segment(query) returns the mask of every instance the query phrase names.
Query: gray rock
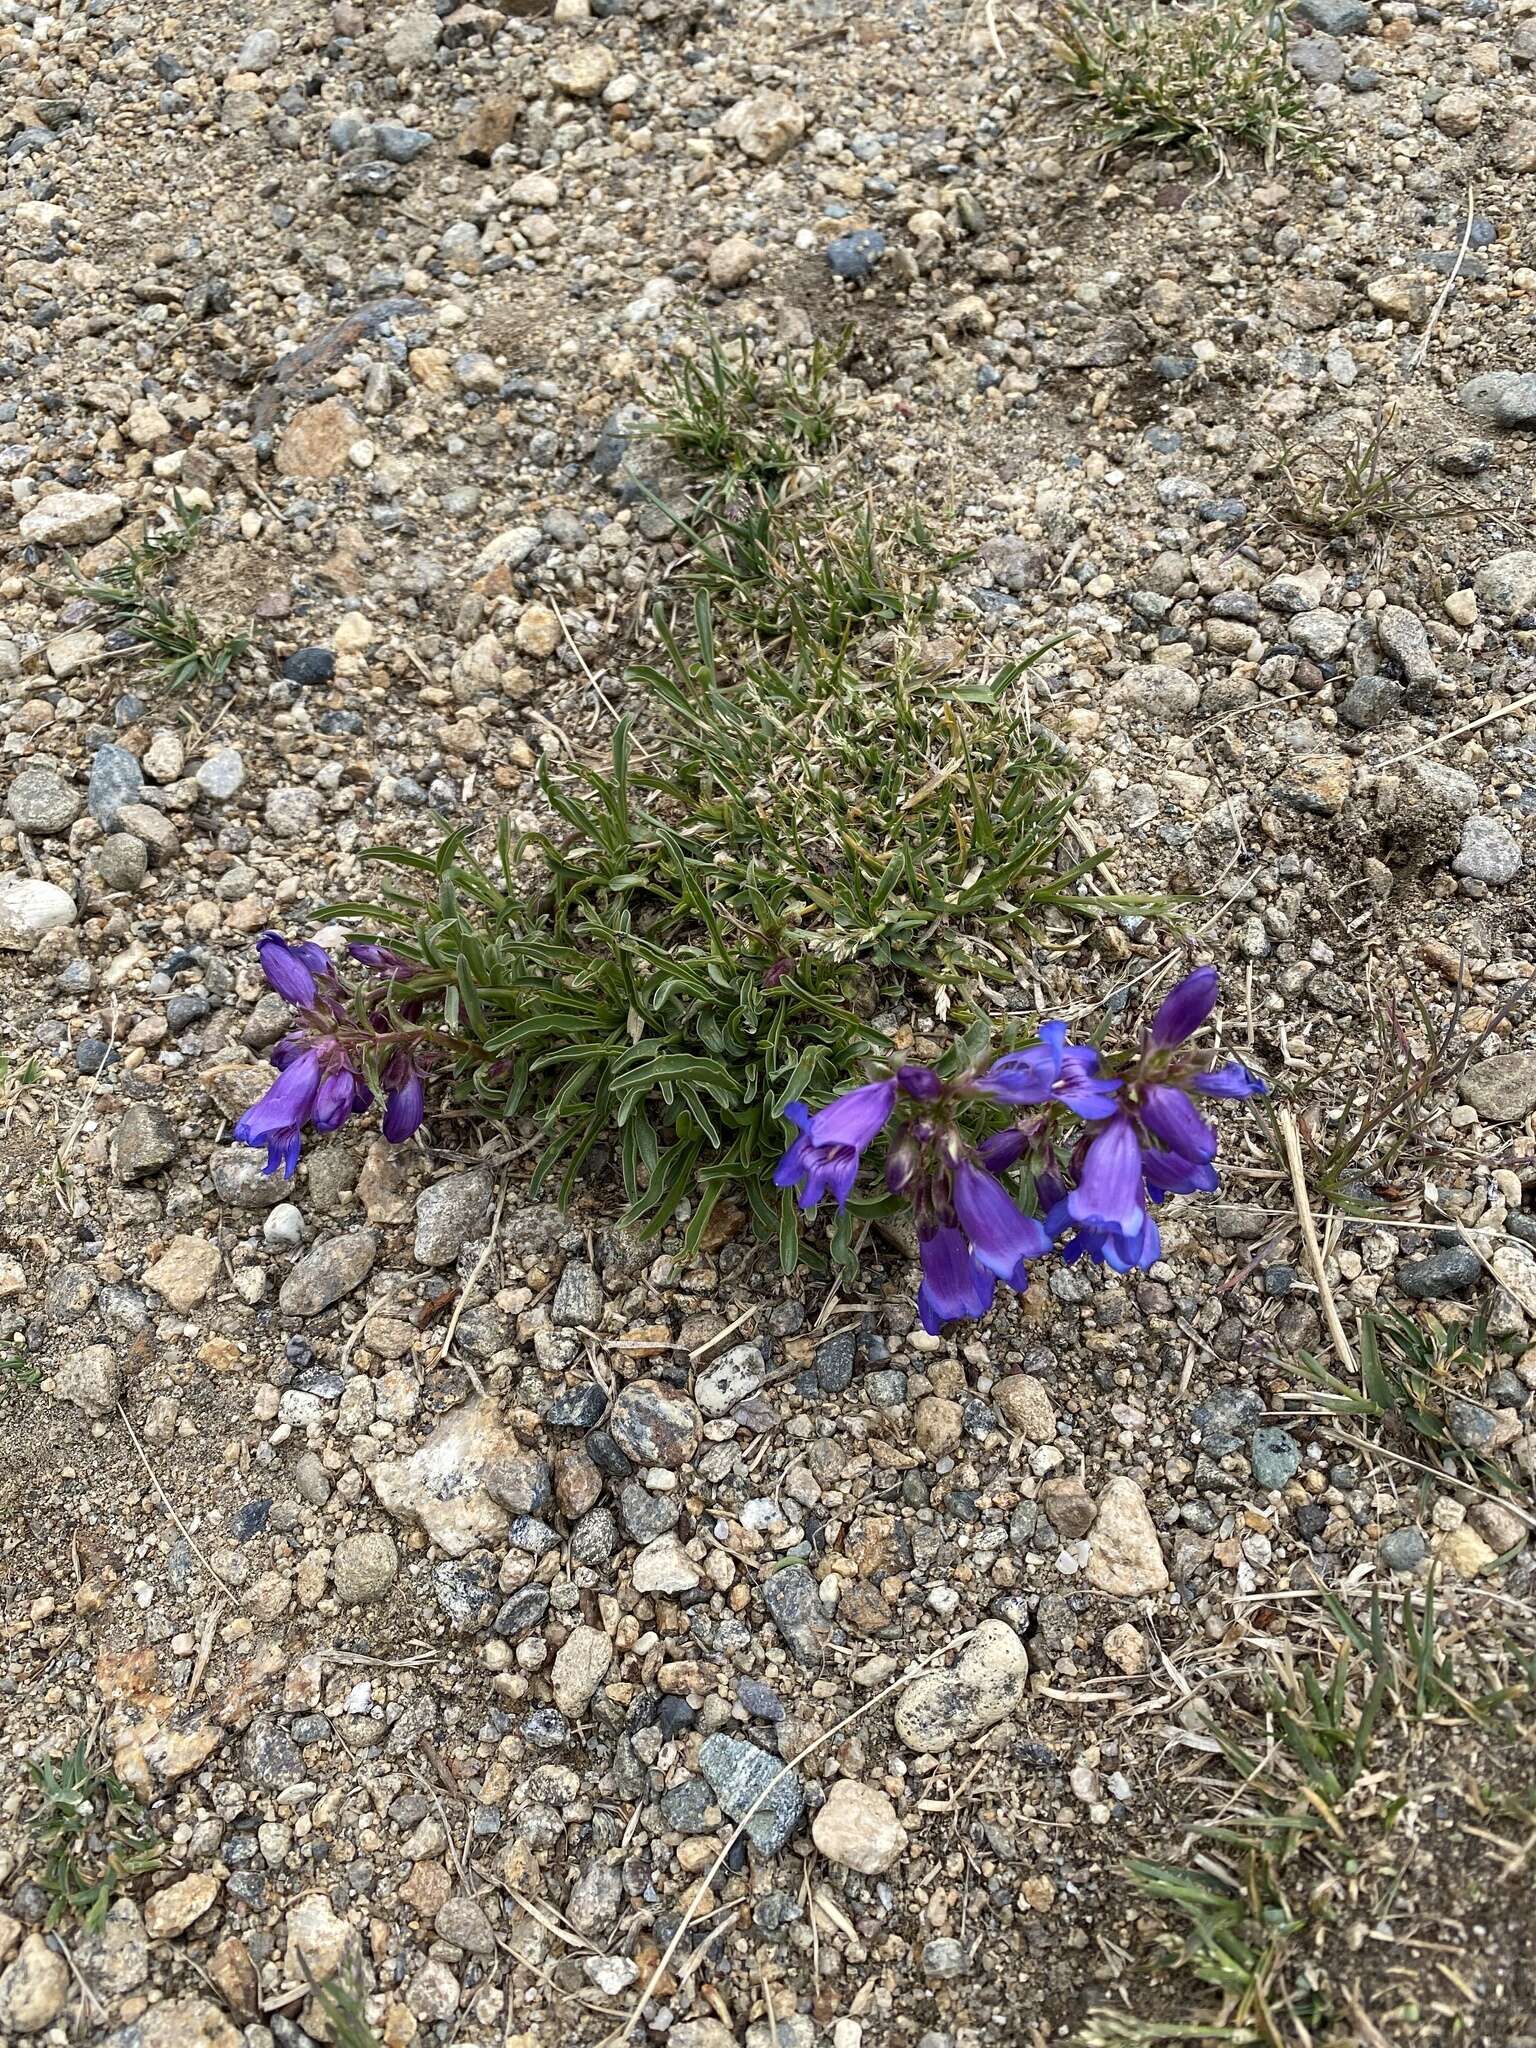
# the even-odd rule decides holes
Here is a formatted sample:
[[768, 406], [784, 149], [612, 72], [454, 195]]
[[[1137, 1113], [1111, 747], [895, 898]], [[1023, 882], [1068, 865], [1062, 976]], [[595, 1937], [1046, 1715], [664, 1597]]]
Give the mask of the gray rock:
[[648, 1545], [674, 1528], [679, 1517], [680, 1510], [670, 1494], [653, 1493], [636, 1479], [625, 1481], [619, 1496], [619, 1514], [626, 1532], [638, 1545]]
[[1416, 787], [1421, 799], [1429, 805], [1464, 818], [1476, 811], [1479, 801], [1478, 785], [1470, 775], [1433, 759], [1419, 758], [1409, 763], [1405, 780]]
[[278, 1175], [265, 1173], [264, 1154], [257, 1149], [243, 1146], [232, 1146], [213, 1151], [210, 1161], [210, 1171], [215, 1193], [221, 1201], [232, 1207], [256, 1210], [268, 1210], [287, 1199], [287, 1183]]
[[1469, 1247], [1454, 1245], [1438, 1250], [1425, 1257], [1407, 1262], [1398, 1268], [1395, 1276], [1399, 1289], [1411, 1299], [1430, 1301], [1453, 1298], [1478, 1282], [1483, 1272], [1481, 1261]]
[[1013, 1714], [1025, 1695], [1029, 1668], [1028, 1652], [1013, 1628], [997, 1618], [981, 1621], [951, 1669], [925, 1672], [910, 1684], [895, 1708], [895, 1727], [900, 1739], [910, 1748], [929, 1754], [944, 1753], [958, 1742], [981, 1733]]
[[29, 767], [16, 776], [7, 795], [6, 811], [19, 830], [35, 837], [53, 837], [65, 834], [81, 814], [83, 806], [79, 792], [52, 770]]
[[706, 1416], [719, 1417], [729, 1414], [737, 1405], [762, 1387], [765, 1375], [763, 1355], [756, 1345], [746, 1344], [731, 1348], [696, 1379], [694, 1393], [699, 1406]]
[[488, 1956], [495, 1954], [495, 1935], [490, 1922], [482, 1907], [471, 1898], [455, 1897], [446, 1901], [435, 1916], [434, 1931], [443, 1940], [473, 1955]]
[[793, 1563], [767, 1573], [761, 1583], [763, 1601], [780, 1634], [792, 1652], [803, 1663], [820, 1663], [830, 1639], [831, 1629], [814, 1576], [805, 1564]]
[[1327, 608], [1317, 608], [1294, 615], [1291, 626], [1291, 636], [1313, 659], [1330, 661], [1342, 654], [1348, 638], [1349, 620], [1345, 615]]
[[1209, 1455], [1218, 1459], [1237, 1451], [1252, 1435], [1263, 1412], [1263, 1401], [1255, 1390], [1238, 1387], [1221, 1387], [1196, 1405], [1191, 1414], [1191, 1422], [1200, 1433], [1201, 1447]]
[[395, 165], [407, 165], [414, 161], [433, 145], [435, 139], [430, 131], [413, 128], [392, 120], [382, 120], [375, 125], [373, 131], [373, 145], [382, 157]]
[[273, 65], [281, 51], [281, 36], [272, 28], [257, 28], [247, 35], [234, 59], [233, 69], [238, 72], [263, 73]]
[[1474, 580], [1474, 587], [1480, 603], [1495, 611], [1511, 615], [1520, 614], [1536, 606], [1536, 551], [1514, 550], [1494, 556], [1479, 569]]
[[290, 785], [274, 788], [269, 793], [263, 810], [267, 829], [280, 839], [295, 839], [311, 835], [318, 829], [322, 813], [321, 799], [314, 790]]
[[385, 1532], [367, 1531], [345, 1537], [336, 1547], [331, 1565], [336, 1598], [346, 1605], [367, 1604], [382, 1599], [394, 1583], [399, 1567], [398, 1551], [392, 1538]]
[[489, 1554], [482, 1552], [464, 1558], [442, 1560], [432, 1570], [433, 1595], [439, 1610], [458, 1633], [468, 1633], [490, 1627], [501, 1605], [502, 1598], [497, 1581], [497, 1563]]
[[805, 1809], [804, 1785], [798, 1773], [783, 1766], [779, 1760], [748, 1741], [719, 1733], [709, 1736], [700, 1747], [699, 1763], [721, 1809], [734, 1821], [745, 1821], [745, 1833], [760, 1853], [770, 1857], [784, 1848], [801, 1822]]
[[1453, 868], [1457, 875], [1489, 884], [1501, 885], [1512, 881], [1523, 865], [1521, 843], [1500, 819], [1481, 813], [1466, 818]]
[[1480, 421], [1511, 429], [1536, 427], [1536, 372], [1497, 370], [1476, 375], [1463, 384], [1459, 393], [1459, 401], [1463, 409]]
[[1255, 1480], [1268, 1490], [1276, 1491], [1284, 1487], [1299, 1469], [1301, 1453], [1298, 1445], [1284, 1429], [1277, 1427], [1265, 1427], [1255, 1431], [1250, 1454], [1250, 1461]]
[[128, 749], [109, 741], [99, 747], [93, 757], [87, 793], [89, 813], [105, 833], [115, 831], [118, 812], [123, 805], [140, 802], [145, 784], [140, 762]]
[[70, 1973], [63, 1957], [40, 1931], [28, 1932], [14, 1957], [0, 1975], [0, 2031], [12, 2038], [37, 2034], [50, 2025], [65, 2005], [71, 1985]]
[[1334, 37], [1363, 33], [1370, 24], [1370, 9], [1365, 0], [1296, 0], [1295, 14], [1316, 29]]
[[42, 497], [20, 518], [19, 531], [23, 544], [70, 547], [106, 539], [122, 521], [126, 509], [122, 501], [112, 494], [61, 490]]
[[144, 841], [127, 832], [113, 832], [91, 851], [89, 866], [92, 877], [101, 890], [109, 894], [133, 894], [143, 884], [149, 868], [149, 850]]
[[1360, 731], [1378, 730], [1402, 715], [1404, 694], [1402, 685], [1382, 675], [1367, 675], [1356, 679], [1340, 706], [1340, 716], [1346, 724]]
[[886, 253], [887, 245], [884, 235], [877, 229], [863, 228], [839, 236], [828, 245], [825, 251], [826, 261], [834, 276], [847, 281], [859, 281], [871, 276]]
[[445, 1177], [425, 1189], [417, 1199], [414, 1254], [418, 1264], [437, 1268], [451, 1264], [467, 1243], [484, 1235], [490, 1220], [494, 1196], [492, 1177], [483, 1169], [477, 1168]]
[[288, 1733], [272, 1719], [259, 1719], [252, 1723], [242, 1746], [242, 1757], [245, 1775], [263, 1790], [278, 1791], [302, 1779], [304, 1772], [301, 1755]]
[[52, 1390], [54, 1398], [71, 1403], [88, 1415], [101, 1417], [112, 1413], [117, 1404], [120, 1387], [120, 1371], [110, 1346], [98, 1344], [85, 1347], [66, 1362], [53, 1377]]
[[165, 1110], [151, 1104], [133, 1102], [124, 1113], [116, 1133], [113, 1150], [113, 1166], [119, 1180], [128, 1184], [144, 1179], [170, 1165], [181, 1153], [181, 1141]]
[[372, 1229], [361, 1229], [320, 1242], [298, 1262], [284, 1280], [277, 1303], [282, 1313], [303, 1317], [318, 1315], [361, 1284], [373, 1266], [378, 1250], [378, 1235]]
[[566, 1263], [557, 1285], [551, 1309], [551, 1319], [558, 1328], [595, 1328], [600, 1323], [605, 1299], [597, 1271], [587, 1262], [573, 1259]]
[[1310, 85], [1335, 85], [1344, 80], [1346, 61], [1341, 45], [1330, 35], [1319, 32], [1299, 38], [1288, 51], [1288, 60], [1295, 71]]
[[245, 778], [245, 765], [241, 754], [234, 748], [224, 748], [213, 753], [200, 763], [194, 772], [194, 778], [201, 790], [214, 801], [223, 802], [233, 797], [243, 785]]
[[1497, 1432], [1497, 1420], [1492, 1411], [1481, 1404], [1453, 1396], [1449, 1403], [1447, 1418], [1451, 1437], [1463, 1450], [1484, 1451], [1490, 1447]]
[[1428, 1545], [1422, 1532], [1417, 1527], [1407, 1526], [1392, 1531], [1382, 1538], [1378, 1546], [1378, 1558], [1389, 1570], [1402, 1573], [1412, 1572], [1428, 1556]]
[[1536, 1107], [1536, 1051], [1521, 1050], [1491, 1055], [1481, 1060], [1462, 1075], [1459, 1085], [1463, 1100], [1472, 1106], [1485, 1121], [1506, 1124], [1521, 1123]]
[[609, 1420], [609, 1431], [619, 1448], [634, 1462], [643, 1467], [659, 1466], [676, 1471], [691, 1461], [702, 1438], [702, 1418], [695, 1402], [654, 1380], [644, 1379], [629, 1383], [616, 1397]]
[[1400, 606], [1388, 605], [1376, 616], [1376, 634], [1379, 646], [1396, 663], [1406, 682], [1415, 685], [1431, 685], [1438, 679], [1438, 670], [1423, 623], [1415, 614]]

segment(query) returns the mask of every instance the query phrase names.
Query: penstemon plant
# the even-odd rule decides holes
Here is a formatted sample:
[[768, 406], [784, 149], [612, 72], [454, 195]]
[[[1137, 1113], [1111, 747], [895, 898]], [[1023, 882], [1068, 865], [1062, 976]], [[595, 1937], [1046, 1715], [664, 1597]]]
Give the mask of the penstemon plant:
[[[779, 1098], [741, 1102], [724, 1063], [640, 1050], [646, 1032], [582, 1041], [573, 1009], [554, 1019], [580, 1055], [579, 1082], [616, 1120], [632, 1215], [659, 1230], [693, 1183], [701, 1190], [684, 1242], [692, 1250], [721, 1193], [737, 1179], [760, 1222], [776, 1220], [764, 1190], [773, 1127], [787, 1120], [795, 1135], [771, 1172], [784, 1216], [831, 1198], [844, 1239], [865, 1151], [887, 1135], [883, 1194], [863, 1203], [865, 1211], [904, 1200], [914, 1211], [922, 1270], [918, 1309], [928, 1331], [988, 1312], [998, 1281], [1022, 1292], [1030, 1264], [1055, 1248], [1068, 1263], [1086, 1256], [1122, 1272], [1150, 1266], [1161, 1254], [1154, 1208], [1171, 1196], [1215, 1189], [1217, 1136], [1196, 1105], [1199, 1098], [1243, 1099], [1263, 1092], [1264, 1084], [1237, 1060], [1220, 1063], [1189, 1044], [1217, 1003], [1216, 970], [1194, 971], [1165, 998], [1136, 1049], [1119, 1055], [1069, 1041], [1065, 1023], [1042, 1022], [1032, 1044], [996, 1056], [962, 1053], [952, 1074], [909, 1063], [839, 1094], [813, 1113], [800, 1097], [807, 1079], [828, 1082], [836, 1038], [786, 1048]], [[383, 1135], [404, 1143], [423, 1123], [429, 1079], [442, 1076], [484, 1109], [514, 1110], [529, 1079], [521, 1043], [541, 1039], [551, 1020], [494, 1025], [509, 989], [472, 983], [464, 961], [433, 961], [430, 935], [417, 958], [372, 940], [351, 942], [344, 971], [316, 943], [292, 943], [269, 931], [257, 945], [266, 979], [297, 1011], [296, 1023], [272, 1051], [279, 1078], [236, 1124], [237, 1140], [267, 1148], [267, 1171], [294, 1174], [306, 1128], [329, 1133], [384, 1095]], [[794, 977], [774, 964], [750, 971], [745, 988], [758, 996], [753, 1026], [775, 1032], [774, 993]], [[589, 1107], [565, 1170], [564, 1193], [603, 1129]], [[726, 991], [741, 1029], [741, 987]], [[602, 1032], [601, 989], [592, 998]]]
[[[1095, 1047], [1069, 1044], [1064, 1022], [1043, 1022], [1033, 1045], [975, 1064], [948, 1081], [927, 1067], [909, 1066], [845, 1093], [813, 1115], [799, 1102], [785, 1111], [798, 1133], [775, 1170], [776, 1185], [799, 1189], [801, 1205], [813, 1208], [826, 1193], [842, 1208], [854, 1187], [866, 1148], [889, 1128], [884, 1181], [914, 1209], [923, 1277], [917, 1303], [925, 1329], [935, 1335], [945, 1323], [986, 1314], [999, 1280], [1022, 1293], [1030, 1264], [1056, 1247], [1067, 1264], [1085, 1256], [1121, 1272], [1152, 1266], [1162, 1252], [1154, 1209], [1171, 1195], [1215, 1190], [1217, 1134], [1196, 1107], [1196, 1097], [1241, 1099], [1265, 1092], [1263, 1082], [1235, 1059], [1219, 1065], [1187, 1044], [1216, 1006], [1217, 970], [1207, 967], [1188, 975], [1166, 996], [1136, 1051], [1106, 1062]], [[1009, 1114], [1009, 1120], [978, 1139], [971, 1130], [978, 1109]], [[1017, 1174], [1019, 1200], [1004, 1180]]]

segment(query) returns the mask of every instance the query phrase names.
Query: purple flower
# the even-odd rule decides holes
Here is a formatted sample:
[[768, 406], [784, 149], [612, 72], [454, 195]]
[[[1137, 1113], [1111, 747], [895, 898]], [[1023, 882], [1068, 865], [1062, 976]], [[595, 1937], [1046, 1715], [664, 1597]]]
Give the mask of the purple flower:
[[895, 1077], [866, 1084], [838, 1097], [813, 1115], [799, 1102], [787, 1104], [784, 1114], [800, 1133], [783, 1155], [772, 1179], [780, 1189], [803, 1184], [798, 1205], [803, 1209], [814, 1208], [824, 1193], [830, 1192], [840, 1210], [844, 1208], [859, 1170], [863, 1152], [884, 1127], [894, 1106], [897, 1086]]
[[302, 1129], [313, 1113], [321, 1080], [321, 1065], [319, 1053], [311, 1049], [293, 1057], [261, 1098], [244, 1113], [234, 1128], [236, 1142], [267, 1148], [266, 1174], [279, 1172], [291, 1179], [299, 1159]]
[[392, 949], [373, 942], [348, 941], [348, 953], [353, 959], [387, 978], [396, 980], [410, 978], [421, 971], [420, 964], [406, 958]]
[[1037, 1044], [1000, 1057], [973, 1083], [977, 1091], [1014, 1105], [1041, 1105], [1058, 1102], [1083, 1119], [1091, 1121], [1109, 1117], [1115, 1110], [1119, 1081], [1098, 1073], [1099, 1056], [1095, 1048], [1069, 1045], [1066, 1041], [1067, 1025], [1061, 1021], [1050, 1021], [1040, 1026]]
[[1141, 1150], [1131, 1117], [1121, 1114], [1110, 1120], [1086, 1149], [1078, 1182], [1066, 1198], [1066, 1212], [1074, 1222], [1119, 1234], [1129, 1239], [1138, 1236], [1146, 1219]]
[[267, 979], [276, 992], [296, 1007], [306, 1009], [314, 1006], [318, 993], [318, 980], [331, 978], [331, 963], [323, 949], [313, 943], [285, 941], [277, 932], [266, 931], [257, 942], [258, 957]]
[[995, 1289], [994, 1275], [978, 1263], [960, 1229], [943, 1225], [920, 1234], [919, 1251], [923, 1277], [916, 1300], [920, 1318], [927, 1334], [937, 1336], [945, 1322], [984, 1315], [990, 1307]]
[[1022, 1291], [1028, 1282], [1023, 1267], [1029, 1259], [1041, 1257], [1050, 1249], [1051, 1239], [1040, 1222], [1024, 1215], [994, 1175], [968, 1157], [961, 1158], [953, 1170], [952, 1199], [956, 1219], [981, 1267]]
[[941, 1094], [943, 1085], [938, 1076], [928, 1069], [917, 1065], [908, 1065], [899, 1069], [896, 1078], [902, 1092], [917, 1100], [930, 1101], [937, 1099]]
[[1198, 1093], [1224, 1099], [1244, 1099], [1267, 1093], [1266, 1084], [1239, 1061], [1232, 1059], [1219, 1068], [1193, 1077], [1192, 1086]]
[[382, 1124], [382, 1134], [390, 1143], [399, 1144], [409, 1139], [421, 1125], [425, 1111], [425, 1090], [423, 1078], [410, 1063], [408, 1054], [395, 1055], [385, 1070], [383, 1078], [386, 1094], [386, 1106]]
[[1209, 1017], [1217, 1001], [1219, 981], [1217, 970], [1211, 965], [1196, 970], [1179, 982], [1164, 999], [1153, 1019], [1148, 1042], [1154, 1048], [1166, 1048], [1184, 1043]]

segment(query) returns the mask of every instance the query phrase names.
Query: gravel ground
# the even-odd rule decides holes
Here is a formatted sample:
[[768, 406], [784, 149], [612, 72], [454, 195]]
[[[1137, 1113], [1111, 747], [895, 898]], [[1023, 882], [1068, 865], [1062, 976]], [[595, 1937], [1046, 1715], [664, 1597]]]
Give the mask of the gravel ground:
[[[8, 1788], [0, 1796], [0, 2036], [145, 2048], [289, 2048], [342, 2038], [307, 1979], [351, 1975], [384, 2044], [597, 2042], [625, 2022], [675, 2048], [934, 2048], [1066, 2038], [1120, 1995], [1186, 2020], [1207, 1996], [1150, 1989], [1157, 1925], [1122, 1864], [1171, 1854], [1201, 1809], [1205, 1727], [1322, 1628], [1321, 1588], [1396, 1599], [1434, 1572], [1445, 1611], [1492, 1642], [1527, 1612], [1536, 1260], [1533, 839], [1536, 21], [1527, 3], [1303, 0], [1296, 56], [1334, 150], [1321, 172], [1237, 161], [1221, 182], [1172, 155], [1097, 165], [1070, 145], [1033, 13], [815, 3], [744, 10], [609, 0], [428, 9], [0, 6], [5, 316], [0, 386], [1, 1333]], [[1160, 1265], [1131, 1279], [1061, 1267], [978, 1329], [925, 1337], [900, 1249], [869, 1247], [856, 1296], [792, 1280], [726, 1223], [694, 1263], [617, 1231], [612, 1191], [595, 1184], [565, 1216], [523, 1192], [523, 1133], [446, 1117], [402, 1154], [353, 1132], [313, 1146], [291, 1187], [229, 1139], [283, 1023], [250, 942], [364, 886], [361, 848], [534, 813], [537, 762], [601, 755], [674, 540], [637, 483], [636, 409], [703, 317], [772, 361], [843, 334], [841, 490], [923, 505], [946, 546], [974, 551], [943, 585], [940, 625], [984, 664], [1063, 636], [1033, 677], [1033, 713], [1084, 765], [1081, 826], [1125, 888], [1187, 892], [1186, 942], [1226, 972], [1226, 1038], [1303, 1112], [1314, 1164], [1394, 1029], [1447, 1031], [1409, 1146], [1361, 1187], [1381, 1208], [1355, 1222], [1313, 1187], [1328, 1287], [1349, 1326], [1372, 1304], [1487, 1318], [1498, 1374], [1456, 1386], [1452, 1437], [1510, 1474], [1508, 1493], [1461, 1484], [1394, 1429], [1324, 1417], [1297, 1358], [1334, 1360], [1286, 1169], [1257, 1119], [1231, 1123], [1225, 1197], [1173, 1208]], [[1363, 1907], [1340, 1976], [1392, 2041], [1516, 2042], [1536, 2002], [1529, 1889], [1468, 1876], [1478, 1758], [1440, 1746], [1386, 1906]], [[23, 1764], [90, 1732], [147, 1813], [163, 1854], [92, 1933], [48, 1916]], [[250, 632], [225, 681], [172, 695], [76, 590], [162, 524], [176, 496], [206, 516], [167, 584], [213, 635]], [[1286, 469], [1334, 472], [1384, 417], [1419, 495], [1389, 545], [1308, 539], [1284, 518]], [[1041, 989], [1085, 1005], [1178, 960], [1175, 934], [1110, 921], [1040, 965]], [[1398, 1985], [1426, 1931], [1456, 1952], [1449, 1980]]]

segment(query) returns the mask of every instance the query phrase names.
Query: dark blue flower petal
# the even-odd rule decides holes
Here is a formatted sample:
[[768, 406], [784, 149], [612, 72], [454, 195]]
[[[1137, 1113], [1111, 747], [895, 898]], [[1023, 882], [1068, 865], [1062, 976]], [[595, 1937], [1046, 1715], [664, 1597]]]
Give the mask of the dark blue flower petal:
[[1152, 1046], [1166, 1047], [1183, 1043], [1204, 1023], [1215, 1006], [1219, 989], [1218, 972], [1212, 965], [1194, 971], [1175, 986], [1161, 1004], [1153, 1020], [1149, 1036]]
[[1268, 1093], [1266, 1083], [1239, 1061], [1233, 1060], [1210, 1072], [1193, 1077], [1191, 1085], [1201, 1094], [1224, 1099], [1244, 1099]]

